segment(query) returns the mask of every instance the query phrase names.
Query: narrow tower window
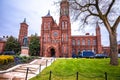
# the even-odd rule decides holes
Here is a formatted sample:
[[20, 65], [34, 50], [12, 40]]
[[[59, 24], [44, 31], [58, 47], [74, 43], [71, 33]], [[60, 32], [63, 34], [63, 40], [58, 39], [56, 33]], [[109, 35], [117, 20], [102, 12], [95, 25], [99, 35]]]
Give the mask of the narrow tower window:
[[75, 40], [72, 40], [72, 45], [75, 45]]
[[82, 45], [85, 45], [85, 40], [83, 38], [82, 43]]
[[62, 33], [62, 43], [64, 40], [64, 35]]
[[78, 40], [77, 43], [78, 47], [80, 44], [80, 40]]
[[65, 22], [65, 29], [67, 29], [67, 22]]
[[93, 40], [93, 45], [96, 45], [96, 40]]
[[64, 22], [62, 22], [62, 29], [64, 29]]
[[88, 40], [88, 45], [90, 45], [90, 40]]

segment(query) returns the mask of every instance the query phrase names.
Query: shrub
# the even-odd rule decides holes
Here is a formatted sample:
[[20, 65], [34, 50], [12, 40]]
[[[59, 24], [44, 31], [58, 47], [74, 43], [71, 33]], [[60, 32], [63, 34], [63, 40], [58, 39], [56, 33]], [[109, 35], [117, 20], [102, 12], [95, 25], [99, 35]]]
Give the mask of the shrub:
[[10, 62], [14, 62], [14, 57], [13, 56], [5, 55], [1, 55], [0, 58], [0, 64], [8, 64]]

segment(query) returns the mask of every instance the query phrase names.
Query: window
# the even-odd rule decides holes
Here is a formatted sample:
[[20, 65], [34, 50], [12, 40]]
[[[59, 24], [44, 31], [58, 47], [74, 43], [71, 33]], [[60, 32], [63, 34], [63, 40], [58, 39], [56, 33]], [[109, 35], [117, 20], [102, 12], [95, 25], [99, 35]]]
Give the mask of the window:
[[66, 9], [64, 7], [63, 12], [64, 10], [64, 15], [66, 15]]
[[66, 45], [66, 53], [68, 53], [68, 47]]
[[43, 37], [45, 43], [46, 41], [46, 35], [44, 33], [44, 39]]
[[90, 40], [88, 40], [88, 45], [90, 45]]
[[64, 44], [62, 47], [62, 53], [64, 53]]
[[68, 35], [66, 33], [66, 41], [68, 41]]
[[67, 20], [65, 23], [65, 29], [67, 29]]
[[82, 45], [85, 45], [85, 40], [82, 40]]
[[44, 23], [44, 30], [46, 30], [46, 23]]
[[62, 43], [64, 40], [64, 35], [62, 33]]
[[50, 42], [50, 34], [48, 34], [48, 42]]
[[50, 30], [50, 22], [48, 22], [48, 30]]
[[48, 42], [50, 42], [50, 37], [48, 37]]
[[72, 45], [75, 45], [75, 40], [72, 40]]
[[80, 44], [80, 40], [78, 40], [77, 43], [78, 47]]
[[46, 42], [46, 38], [44, 36], [44, 42]]
[[62, 22], [62, 29], [64, 29], [64, 22]]
[[96, 45], [96, 40], [93, 40], [93, 45]]

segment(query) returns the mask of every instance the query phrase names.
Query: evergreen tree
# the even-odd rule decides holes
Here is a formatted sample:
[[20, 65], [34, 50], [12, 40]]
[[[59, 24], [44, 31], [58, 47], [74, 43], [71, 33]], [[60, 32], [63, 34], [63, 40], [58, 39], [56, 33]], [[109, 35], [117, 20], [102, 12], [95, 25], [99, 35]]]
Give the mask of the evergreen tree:
[[39, 56], [40, 50], [40, 43], [39, 38], [36, 33], [35, 35], [31, 35], [30, 40], [29, 49], [31, 57], [32, 56]]
[[11, 36], [7, 39], [7, 41], [5, 47], [5, 51], [15, 51], [13, 52], [18, 53], [20, 50], [20, 45], [18, 41], [15, 37]]

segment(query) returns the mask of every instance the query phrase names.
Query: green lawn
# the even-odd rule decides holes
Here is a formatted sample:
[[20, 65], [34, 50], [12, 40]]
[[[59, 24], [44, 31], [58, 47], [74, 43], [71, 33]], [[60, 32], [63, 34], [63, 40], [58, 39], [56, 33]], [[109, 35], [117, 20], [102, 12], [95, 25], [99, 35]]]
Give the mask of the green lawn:
[[[78, 80], [105, 80], [105, 76], [104, 73], [107, 72], [108, 80], [120, 80], [120, 65], [118, 66], [113, 66], [109, 65], [109, 59], [58, 59], [53, 63], [52, 64], [52, 65], [43, 70], [39, 75], [31, 79], [32, 80], [49, 80], [50, 71], [52, 71], [51, 77], [53, 78], [50, 80], [76, 80], [76, 78], [77, 74], [76, 74], [78, 71]], [[119, 65], [120, 63], [120, 58], [119, 60]]]

